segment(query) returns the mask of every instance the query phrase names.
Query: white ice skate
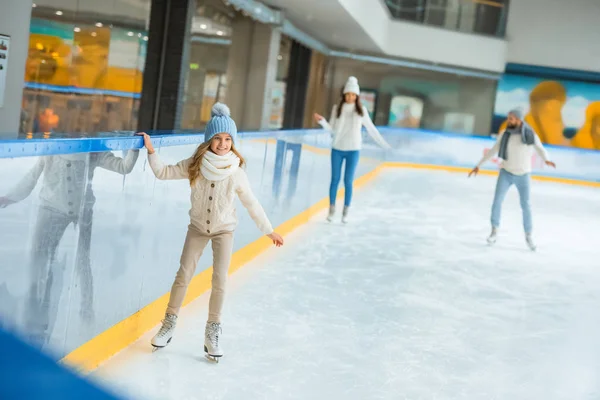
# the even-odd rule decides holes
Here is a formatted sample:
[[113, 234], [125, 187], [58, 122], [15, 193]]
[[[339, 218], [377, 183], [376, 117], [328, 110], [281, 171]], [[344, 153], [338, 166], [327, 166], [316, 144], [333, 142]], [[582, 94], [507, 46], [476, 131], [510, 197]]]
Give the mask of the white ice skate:
[[347, 206], [345, 206], [343, 210], [342, 221], [342, 223], [347, 224], [348, 222], [349, 207]]
[[335, 206], [331, 205], [329, 209], [329, 214], [328, 212], [327, 220], [328, 222], [332, 222], [335, 214]]
[[497, 228], [493, 227], [490, 235], [487, 239], [487, 243], [490, 245], [492, 245], [496, 243], [497, 239]]
[[221, 324], [214, 322], [207, 322], [205, 330], [205, 335], [204, 350], [206, 354], [206, 358], [210, 360], [218, 363], [220, 358], [223, 356], [223, 352], [220, 347], [219, 342], [220, 336], [222, 332]]
[[176, 326], [177, 316], [172, 314], [166, 314], [161, 327], [156, 335], [152, 339], [151, 343], [155, 350], [163, 348], [169, 344], [171, 340]]
[[527, 244], [531, 251], [536, 251], [537, 247], [534, 242], [532, 238], [531, 234], [527, 234], [526, 236], [526, 240]]

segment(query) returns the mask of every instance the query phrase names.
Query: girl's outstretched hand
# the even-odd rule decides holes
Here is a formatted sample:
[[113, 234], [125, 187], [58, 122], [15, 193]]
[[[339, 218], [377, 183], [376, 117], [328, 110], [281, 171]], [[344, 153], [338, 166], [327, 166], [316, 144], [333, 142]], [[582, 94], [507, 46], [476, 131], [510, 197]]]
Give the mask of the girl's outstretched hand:
[[152, 154], [155, 152], [150, 136], [144, 132], [138, 132], [140, 133], [136, 133], [136, 135], [141, 136], [143, 136], [144, 144], [148, 151], [148, 154]]
[[277, 233], [276, 232], [270, 233], [272, 234], [267, 235], [273, 242], [273, 243], [276, 247], [280, 247], [283, 246], [284, 242], [283, 237]]

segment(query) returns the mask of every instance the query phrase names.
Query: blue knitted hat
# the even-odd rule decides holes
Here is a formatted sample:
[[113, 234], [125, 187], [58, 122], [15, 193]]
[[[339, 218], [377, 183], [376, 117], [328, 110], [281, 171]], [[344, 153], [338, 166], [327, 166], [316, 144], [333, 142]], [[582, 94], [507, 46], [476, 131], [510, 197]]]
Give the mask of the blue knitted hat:
[[213, 107], [211, 113], [211, 118], [205, 129], [205, 142], [210, 141], [217, 133], [228, 133], [232, 138], [234, 143], [237, 135], [237, 127], [230, 115], [230, 110], [227, 105], [220, 103], [216, 103]]

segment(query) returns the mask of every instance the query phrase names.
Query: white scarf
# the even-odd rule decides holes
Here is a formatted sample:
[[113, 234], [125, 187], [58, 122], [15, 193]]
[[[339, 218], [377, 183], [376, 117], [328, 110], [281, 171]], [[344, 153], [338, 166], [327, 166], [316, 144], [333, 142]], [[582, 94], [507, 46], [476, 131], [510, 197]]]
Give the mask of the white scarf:
[[222, 156], [220, 156], [210, 151], [207, 151], [202, 158], [202, 164], [200, 169], [203, 176], [210, 181], [220, 181], [225, 179], [235, 173], [239, 167], [240, 160], [232, 151]]

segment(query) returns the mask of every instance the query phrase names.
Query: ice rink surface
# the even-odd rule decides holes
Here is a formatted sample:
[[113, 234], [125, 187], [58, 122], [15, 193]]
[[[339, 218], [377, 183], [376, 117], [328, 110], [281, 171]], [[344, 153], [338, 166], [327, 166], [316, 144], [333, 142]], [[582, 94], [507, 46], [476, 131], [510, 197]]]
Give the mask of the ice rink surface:
[[153, 354], [149, 342], [154, 330], [94, 372], [92, 376], [133, 399], [509, 399], [599, 399], [600, 395], [600, 190], [592, 188], [542, 182], [532, 184], [532, 199], [537, 253], [526, 249], [517, 194], [513, 187], [506, 199], [498, 244], [490, 248], [486, 243], [495, 178], [483, 175], [473, 179], [454, 173], [397, 169], [388, 169], [355, 194], [350, 224], [325, 223], [323, 213], [288, 237], [285, 248], [269, 250], [233, 275], [229, 281], [222, 340], [225, 356], [217, 366], [205, 360], [202, 347], [208, 296], [204, 295], [183, 310], [171, 345]]

